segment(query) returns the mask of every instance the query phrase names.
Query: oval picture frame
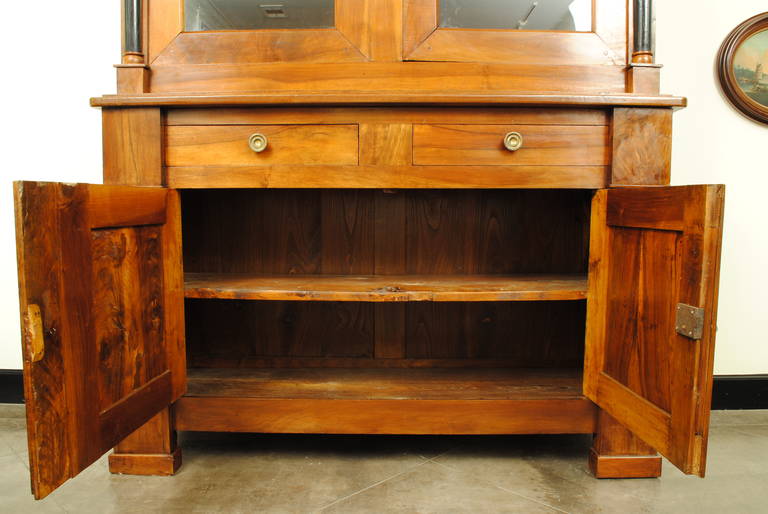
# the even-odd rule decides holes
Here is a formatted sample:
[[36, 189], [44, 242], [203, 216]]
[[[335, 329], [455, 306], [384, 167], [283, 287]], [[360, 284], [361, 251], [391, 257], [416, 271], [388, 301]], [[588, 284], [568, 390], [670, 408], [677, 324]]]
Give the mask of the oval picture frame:
[[[718, 78], [722, 89], [727, 98], [739, 111], [756, 121], [768, 124], [768, 63], [761, 64], [761, 59], [768, 62], [768, 58], [761, 55], [768, 55], [768, 12], [764, 12], [745, 21], [738, 26], [725, 38], [718, 52], [717, 63]], [[754, 46], [758, 49], [757, 60], [754, 59], [755, 51]], [[759, 54], [760, 49], [764, 54]]]

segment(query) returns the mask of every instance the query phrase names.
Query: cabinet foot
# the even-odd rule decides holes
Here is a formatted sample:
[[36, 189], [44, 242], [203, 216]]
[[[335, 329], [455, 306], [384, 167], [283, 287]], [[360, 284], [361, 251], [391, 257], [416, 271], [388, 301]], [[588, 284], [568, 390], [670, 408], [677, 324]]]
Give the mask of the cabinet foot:
[[171, 454], [123, 454], [114, 452], [109, 455], [109, 469], [111, 473], [118, 474], [147, 475], [167, 476], [175, 474], [180, 467], [182, 462], [181, 448], [176, 448]]
[[109, 466], [110, 472], [120, 474], [149, 475], [158, 475], [162, 476], [173, 475], [178, 470], [182, 463], [181, 448], [177, 446], [175, 431], [173, 427], [171, 414], [169, 409], [165, 409], [121, 442], [109, 456]]
[[590, 451], [589, 462], [590, 469], [596, 478], [655, 478], [661, 476], [661, 457], [652, 455], [643, 456], [629, 455], [599, 455], [593, 447]]
[[589, 457], [589, 466], [596, 478], [655, 478], [661, 476], [661, 458], [654, 449], [639, 439], [604, 411], [600, 410], [598, 417], [598, 425]]

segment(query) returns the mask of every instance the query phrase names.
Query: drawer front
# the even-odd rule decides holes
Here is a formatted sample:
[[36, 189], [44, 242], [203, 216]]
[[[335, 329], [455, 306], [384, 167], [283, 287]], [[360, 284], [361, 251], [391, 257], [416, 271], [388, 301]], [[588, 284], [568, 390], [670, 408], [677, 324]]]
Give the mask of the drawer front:
[[[495, 125], [422, 124], [414, 126], [413, 139], [413, 165], [479, 165], [498, 166], [531, 165], [552, 165], [573, 166], [608, 165], [610, 161], [609, 134], [607, 126], [553, 125]], [[522, 146], [515, 151], [508, 150], [504, 145], [505, 136], [511, 132], [519, 133], [522, 137]]]
[[[167, 126], [165, 160], [167, 166], [261, 166], [284, 165], [358, 165], [358, 125], [344, 125], [251, 125]], [[266, 137], [266, 148], [259, 152], [251, 148], [249, 141], [255, 133]]]

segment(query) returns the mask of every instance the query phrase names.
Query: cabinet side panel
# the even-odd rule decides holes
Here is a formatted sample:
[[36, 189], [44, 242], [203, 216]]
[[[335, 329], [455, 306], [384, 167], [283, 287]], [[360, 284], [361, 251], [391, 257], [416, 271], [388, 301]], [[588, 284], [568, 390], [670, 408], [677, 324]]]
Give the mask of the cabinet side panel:
[[126, 185], [160, 186], [165, 184], [162, 167], [162, 131], [161, 112], [159, 108], [104, 108], [102, 113], [103, 127], [103, 176], [105, 184]]

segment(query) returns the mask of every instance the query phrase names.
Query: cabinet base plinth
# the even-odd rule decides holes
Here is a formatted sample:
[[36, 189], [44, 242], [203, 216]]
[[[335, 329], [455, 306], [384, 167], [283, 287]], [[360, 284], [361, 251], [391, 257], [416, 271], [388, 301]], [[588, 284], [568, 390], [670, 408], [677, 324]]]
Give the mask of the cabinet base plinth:
[[168, 476], [175, 474], [182, 464], [182, 457], [181, 448], [176, 448], [171, 454], [127, 454], [113, 453], [109, 455], [109, 469], [111, 473], [116, 474], [145, 475]]
[[594, 449], [590, 449], [589, 465], [592, 472], [596, 478], [656, 478], [661, 476], [661, 457], [657, 455], [638, 456], [630, 455], [599, 455]]

